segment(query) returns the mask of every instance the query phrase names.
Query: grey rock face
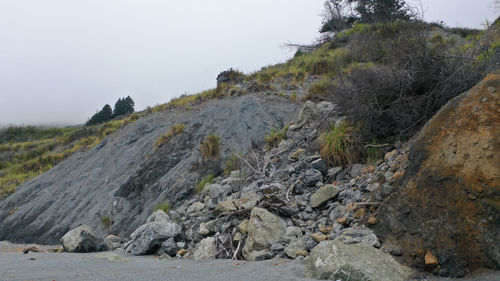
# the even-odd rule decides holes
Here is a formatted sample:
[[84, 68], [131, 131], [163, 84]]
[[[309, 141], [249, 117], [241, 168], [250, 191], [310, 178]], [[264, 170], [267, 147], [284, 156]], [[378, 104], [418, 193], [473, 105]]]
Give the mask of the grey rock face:
[[83, 253], [103, 251], [107, 249], [105, 245], [102, 240], [96, 238], [93, 233], [91, 228], [86, 225], [82, 225], [68, 232], [61, 238], [61, 242], [65, 252], [72, 252]]
[[[284, 241], [286, 233], [286, 222], [277, 216], [261, 208], [254, 208], [251, 213], [250, 219], [247, 227], [248, 235], [243, 251], [244, 257], [248, 260], [256, 260], [257, 256], [261, 258], [268, 255], [263, 255], [270, 247], [272, 243]], [[258, 253], [252, 253], [254, 252], [260, 252]]]
[[196, 249], [194, 253], [194, 259], [214, 259], [216, 256], [217, 252], [217, 248], [215, 244], [215, 238], [213, 237], [208, 237], [202, 240], [201, 240]]
[[[215, 133], [221, 137], [221, 162], [233, 151], [246, 151], [252, 147], [252, 142], [263, 141], [265, 134], [274, 128], [281, 128], [290, 121], [299, 108], [301, 104], [275, 96], [251, 93], [243, 96], [212, 100], [202, 104], [192, 106], [190, 110], [178, 108], [153, 113], [125, 126], [109, 136], [98, 146], [86, 152], [75, 154], [46, 173], [19, 186], [14, 194], [0, 201], [0, 240], [9, 240], [14, 242], [55, 244], [66, 232], [83, 224], [90, 225], [97, 237], [103, 237], [110, 233], [126, 238], [136, 229], [145, 222], [157, 204], [167, 200], [175, 204], [192, 196], [194, 187], [199, 178], [209, 173], [211, 169], [220, 170], [217, 163], [209, 165], [198, 165], [201, 158], [199, 150], [200, 142], [207, 134]], [[168, 131], [172, 125], [178, 123], [185, 123], [185, 131], [158, 149], [153, 149], [157, 139]], [[113, 220], [113, 225], [106, 230], [99, 221], [103, 213], [109, 214]], [[19, 207], [15, 213], [8, 215], [14, 207]], [[193, 170], [193, 166], [199, 167]]]
[[332, 185], [325, 185], [321, 187], [310, 197], [310, 204], [312, 208], [315, 208], [320, 206], [325, 202], [333, 198], [339, 194], [340, 190], [336, 187]]
[[399, 281], [407, 279], [413, 272], [411, 269], [398, 263], [389, 255], [371, 246], [362, 243], [347, 245], [336, 239], [329, 241], [324, 241], [314, 248], [311, 253], [306, 262], [306, 277], [310, 277], [319, 279], [340, 280], [373, 281], [383, 280], [386, 281]]
[[173, 238], [181, 234], [182, 227], [176, 223], [170, 222], [151, 222], [143, 225], [136, 230], [131, 235], [132, 240], [130, 244], [126, 249], [129, 253], [136, 255], [143, 255], [150, 254], [154, 252], [160, 248], [163, 242], [169, 238]]

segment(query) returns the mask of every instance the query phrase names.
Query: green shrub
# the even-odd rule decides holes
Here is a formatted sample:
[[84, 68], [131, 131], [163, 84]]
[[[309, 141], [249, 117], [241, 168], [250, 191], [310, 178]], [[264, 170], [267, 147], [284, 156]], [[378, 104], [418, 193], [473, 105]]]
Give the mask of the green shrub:
[[214, 133], [207, 136], [206, 136], [201, 145], [201, 152], [204, 160], [205, 159], [216, 159], [219, 157], [220, 151], [220, 137]]
[[105, 215], [101, 217], [101, 223], [104, 228], [108, 228], [112, 225], [112, 221], [110, 217], [107, 215]]
[[286, 139], [286, 135], [287, 127], [283, 129], [274, 129], [269, 132], [265, 137], [264, 139], [269, 149], [276, 147], [278, 147], [279, 143], [283, 140]]
[[185, 131], [185, 125], [182, 123], [178, 123], [180, 124], [175, 124], [171, 126], [171, 127], [167, 133], [159, 137], [155, 143], [155, 147], [157, 148], [161, 146], [166, 142], [172, 139], [173, 137], [182, 133]]
[[348, 121], [344, 120], [337, 127], [333, 123], [330, 129], [321, 134], [319, 140], [321, 157], [333, 166], [338, 165], [350, 164], [357, 159], [358, 142], [356, 134], [358, 129], [351, 125]]
[[231, 155], [233, 156], [228, 157], [225, 164], [224, 170], [224, 174], [226, 177], [229, 176], [232, 171], [239, 170], [240, 168], [240, 162], [239, 158], [235, 155]]
[[311, 84], [309, 90], [308, 88], [308, 93], [305, 97], [306, 100], [313, 100], [324, 97], [327, 93], [328, 89], [333, 84], [326, 78], [324, 78], [317, 82]]
[[171, 207], [170, 203], [167, 201], [165, 201], [160, 203], [155, 206], [154, 211], [162, 210], [163, 211], [166, 213], [168, 213], [170, 211]]
[[211, 173], [206, 176], [200, 179], [196, 186], [196, 190], [199, 194], [207, 184], [211, 184], [214, 178], [214, 174]]

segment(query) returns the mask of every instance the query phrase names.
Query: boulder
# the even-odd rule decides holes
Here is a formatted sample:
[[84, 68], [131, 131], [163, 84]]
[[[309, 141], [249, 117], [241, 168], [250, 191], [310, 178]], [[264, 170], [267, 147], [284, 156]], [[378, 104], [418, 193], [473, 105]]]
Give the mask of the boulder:
[[84, 253], [93, 252], [104, 251], [108, 249], [102, 240], [95, 237], [90, 227], [86, 225], [82, 225], [68, 232], [61, 238], [61, 242], [65, 252], [71, 252]]
[[328, 165], [325, 160], [321, 159], [317, 159], [311, 163], [311, 167], [316, 170], [320, 171], [322, 174], [323, 175], [327, 175], [328, 171]]
[[374, 233], [372, 229], [360, 227], [350, 227], [352, 228], [347, 228], [341, 231], [340, 235], [336, 238], [346, 244], [364, 243], [371, 246], [376, 247], [380, 247], [380, 243], [377, 237]]
[[170, 256], [175, 256], [179, 248], [177, 244], [174, 239], [175, 238], [169, 238], [163, 242], [160, 249], [160, 253], [169, 255]]
[[291, 125], [289, 129], [290, 130], [292, 131], [297, 130], [301, 128], [306, 124], [312, 121], [318, 113], [319, 111], [318, 107], [313, 102], [309, 101], [307, 101], [303, 106], [298, 115], [295, 119], [296, 120], [295, 124]]
[[162, 210], [159, 210], [155, 211], [148, 217], [146, 222], [166, 222], [170, 221], [170, 217]]
[[215, 259], [217, 252], [217, 248], [215, 244], [215, 238], [213, 237], [207, 237], [200, 241], [197, 246], [194, 252], [194, 259]]
[[448, 102], [421, 130], [410, 147], [408, 156], [409, 164], [401, 182], [405, 184], [397, 189], [380, 207], [377, 212], [379, 221], [375, 229], [377, 236], [400, 247], [405, 261], [409, 264], [424, 269], [426, 251], [432, 252], [438, 260], [440, 265], [453, 276], [462, 276], [468, 271], [483, 267], [500, 269], [500, 170], [500, 70], [489, 75], [480, 83], [469, 91]]
[[302, 253], [305, 251], [307, 251], [307, 248], [305, 242], [304, 243], [303, 239], [294, 239], [285, 247], [284, 252], [288, 257], [292, 258], [296, 258], [298, 254], [296, 253]]
[[306, 261], [305, 276], [311, 278], [335, 280], [377, 281], [379, 280], [390, 281], [400, 281], [405, 280], [413, 274], [413, 270], [395, 261], [393, 257], [371, 246], [362, 243], [346, 245], [337, 239], [334, 240], [326, 241], [322, 242], [312, 250], [310, 255]]
[[320, 171], [313, 169], [308, 169], [310, 170], [306, 170], [305, 174], [302, 179], [302, 181], [304, 184], [304, 185], [309, 187], [317, 185], [315, 184], [323, 180], [323, 177]]
[[172, 222], [150, 222], [141, 226], [131, 234], [131, 241], [126, 250], [130, 253], [134, 255], [144, 255], [153, 253], [158, 250], [161, 246], [163, 242], [169, 238], [174, 238], [181, 234], [182, 229], [181, 226], [176, 223]]
[[[286, 221], [264, 209], [255, 207], [252, 211], [249, 222], [247, 226], [248, 237], [247, 237], [245, 245], [243, 249], [243, 256], [248, 260], [253, 260], [269, 257], [269, 255], [265, 254], [269, 250], [272, 243], [284, 241], [286, 233]], [[253, 253], [258, 252], [260, 253]]]
[[316, 208], [322, 205], [322, 204], [338, 195], [340, 191], [338, 188], [333, 185], [325, 185], [316, 190], [316, 191], [310, 198], [310, 204], [312, 208]]
[[204, 204], [200, 202], [195, 202], [189, 206], [186, 212], [188, 213], [186, 214], [198, 213], [202, 211], [205, 207], [205, 204]]

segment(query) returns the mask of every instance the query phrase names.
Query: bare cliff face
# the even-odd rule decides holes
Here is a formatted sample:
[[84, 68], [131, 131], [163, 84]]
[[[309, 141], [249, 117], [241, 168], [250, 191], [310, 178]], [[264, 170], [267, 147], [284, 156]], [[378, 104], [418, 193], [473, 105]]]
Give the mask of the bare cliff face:
[[[384, 240], [386, 245], [396, 245], [402, 249], [404, 260], [414, 266], [434, 271], [447, 270], [452, 275], [463, 275], [466, 271], [481, 267], [499, 268], [500, 262], [500, 70], [489, 75], [479, 84], [469, 91], [452, 100], [435, 115], [419, 133], [409, 152], [409, 167], [405, 175], [405, 185], [382, 205], [378, 212], [381, 222], [376, 229], [379, 236]], [[425, 255], [437, 257], [440, 265], [425, 263]]]
[[[260, 143], [271, 129], [281, 128], [289, 122], [300, 106], [286, 98], [261, 94], [249, 94], [242, 96], [213, 100], [188, 110], [179, 108], [149, 115], [107, 137], [103, 142], [90, 151], [73, 156], [46, 173], [18, 187], [16, 193], [0, 202], [0, 240], [9, 240], [17, 242], [55, 243], [69, 230], [83, 224], [90, 225], [100, 237], [108, 232], [126, 237], [147, 219], [156, 205], [168, 199], [174, 206], [192, 194], [198, 180], [210, 172], [216, 173], [221, 170], [225, 159], [233, 152], [247, 151], [255, 143]], [[203, 161], [200, 152], [200, 144], [204, 137], [213, 133], [217, 134], [221, 141], [221, 153], [218, 161]], [[184, 123], [185, 131], [158, 148], [155, 148], [155, 141], [176, 123]], [[104, 218], [112, 222], [111, 229], [104, 229]]]

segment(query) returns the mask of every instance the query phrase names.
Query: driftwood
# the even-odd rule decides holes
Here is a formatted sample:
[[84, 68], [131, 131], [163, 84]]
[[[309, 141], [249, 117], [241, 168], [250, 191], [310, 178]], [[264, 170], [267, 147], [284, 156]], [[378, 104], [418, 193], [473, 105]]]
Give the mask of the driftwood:
[[42, 253], [47, 253], [49, 252], [35, 245], [31, 245], [33, 246], [28, 247], [24, 249], [23, 248], [23, 253], [26, 254], [28, 254], [31, 250], [31, 252]]

